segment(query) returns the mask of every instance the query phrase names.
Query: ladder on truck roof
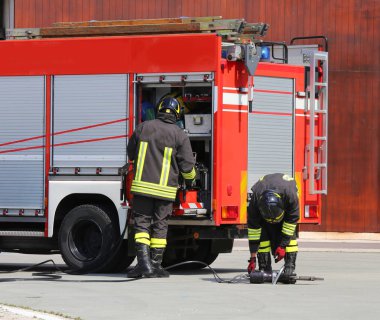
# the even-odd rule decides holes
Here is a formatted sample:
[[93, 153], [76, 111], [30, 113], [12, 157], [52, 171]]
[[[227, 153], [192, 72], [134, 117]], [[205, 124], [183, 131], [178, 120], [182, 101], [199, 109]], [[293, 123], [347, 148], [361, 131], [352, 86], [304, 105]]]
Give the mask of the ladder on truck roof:
[[150, 35], [167, 34], [190, 33], [214, 33], [222, 37], [223, 41], [228, 42], [258, 42], [255, 37], [263, 37], [269, 28], [269, 25], [264, 23], [249, 23], [242, 19], [223, 19], [219, 16], [214, 17], [195, 17], [177, 18], [155, 19], [125, 20], [99, 21], [73, 22], [62, 22], [54, 23], [52, 27], [21, 29], [6, 29], [6, 39], [23, 39], [46, 38], [107, 36], [136, 35]]
[[[327, 194], [327, 182], [328, 132], [328, 52], [309, 52], [310, 62], [310, 84], [307, 90], [310, 95], [310, 103], [309, 107], [310, 115], [310, 123], [309, 160], [308, 166], [309, 188], [310, 194]], [[316, 81], [316, 69], [322, 67], [321, 78]], [[320, 128], [318, 136], [315, 134], [316, 124], [318, 118]], [[315, 180], [321, 180], [321, 186], [319, 189], [315, 184]], [[317, 94], [319, 98], [318, 103], [316, 98]]]

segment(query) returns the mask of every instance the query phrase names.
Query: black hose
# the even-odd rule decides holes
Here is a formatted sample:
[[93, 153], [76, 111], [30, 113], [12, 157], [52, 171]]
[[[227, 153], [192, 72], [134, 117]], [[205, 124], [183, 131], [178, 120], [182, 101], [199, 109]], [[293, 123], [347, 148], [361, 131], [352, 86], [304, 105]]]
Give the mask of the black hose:
[[[9, 278], [1, 279], [0, 277], [0, 282], [25, 281], [54, 281], [58, 280], [61, 282], [76, 282], [99, 283], [126, 282], [139, 280], [144, 278], [138, 278], [115, 280], [63, 280], [62, 276], [53, 271], [54, 272], [38, 272], [32, 273], [32, 276], [39, 277], [46, 277], [44, 278], [35, 278], [31, 279], [27, 278]], [[186, 261], [166, 267], [165, 270], [169, 270], [185, 264], [200, 264], [208, 268], [212, 272], [215, 279], [218, 283], [235, 283], [244, 282], [249, 283], [249, 274], [242, 274], [238, 275], [231, 279], [226, 280], [221, 278], [215, 271], [215, 270], [205, 263], [200, 261]], [[9, 271], [0, 271], [0, 274], [5, 274], [21, 272], [30, 270], [42, 265], [46, 264], [50, 262], [58, 272], [65, 274], [72, 275], [78, 275], [82, 273], [70, 271], [66, 271], [59, 267], [58, 268], [57, 264], [51, 259], [35, 264], [31, 266], [15, 270]]]

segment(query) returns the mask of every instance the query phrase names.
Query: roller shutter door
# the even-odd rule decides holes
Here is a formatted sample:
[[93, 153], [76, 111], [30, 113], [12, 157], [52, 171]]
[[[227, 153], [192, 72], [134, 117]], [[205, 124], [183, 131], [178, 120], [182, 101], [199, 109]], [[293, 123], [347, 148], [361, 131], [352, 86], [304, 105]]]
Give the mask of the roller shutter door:
[[45, 84], [44, 77], [34, 76], [16, 76], [14, 77], [0, 77], [0, 108], [1, 112], [0, 123], [0, 209], [43, 209], [44, 187], [44, 126]]
[[255, 87], [252, 112], [249, 113], [248, 146], [248, 188], [249, 192], [253, 184], [262, 176], [266, 174], [278, 172], [293, 175], [294, 167], [294, 110], [293, 106], [294, 88], [294, 79], [265, 77], [258, 76], [254, 78]]
[[70, 168], [74, 167], [85, 168], [99, 167], [104, 168], [117, 168], [123, 166], [126, 162], [126, 152], [128, 121], [128, 75], [94, 75], [54, 76], [53, 113], [53, 129], [54, 133], [53, 140], [54, 149], [53, 154], [53, 166], [57, 168]]

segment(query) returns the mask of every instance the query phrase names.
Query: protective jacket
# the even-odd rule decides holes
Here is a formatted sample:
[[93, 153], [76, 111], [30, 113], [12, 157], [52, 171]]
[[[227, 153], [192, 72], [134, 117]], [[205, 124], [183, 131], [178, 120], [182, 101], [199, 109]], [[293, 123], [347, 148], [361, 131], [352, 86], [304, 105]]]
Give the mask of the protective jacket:
[[300, 216], [299, 211], [299, 204], [297, 186], [295, 180], [290, 176], [278, 173], [263, 176], [251, 189], [253, 191], [248, 210], [248, 236], [250, 252], [257, 252], [260, 242], [262, 227], [271, 228], [272, 225], [274, 229], [278, 225], [269, 223], [261, 216], [258, 206], [258, 200], [264, 190], [272, 190], [281, 196], [284, 204], [284, 215], [283, 220], [279, 223], [282, 225], [281, 229], [280, 246], [285, 248], [294, 237], [297, 224]]
[[127, 149], [129, 160], [134, 161], [134, 177], [131, 188], [131, 193], [159, 199], [175, 201], [178, 185], [178, 176], [180, 172], [185, 180], [193, 180], [196, 175], [194, 166], [195, 162], [189, 138], [184, 131], [179, 128], [176, 124], [176, 118], [174, 114], [170, 113], [157, 113], [157, 119], [143, 122], [137, 126], [129, 141]]

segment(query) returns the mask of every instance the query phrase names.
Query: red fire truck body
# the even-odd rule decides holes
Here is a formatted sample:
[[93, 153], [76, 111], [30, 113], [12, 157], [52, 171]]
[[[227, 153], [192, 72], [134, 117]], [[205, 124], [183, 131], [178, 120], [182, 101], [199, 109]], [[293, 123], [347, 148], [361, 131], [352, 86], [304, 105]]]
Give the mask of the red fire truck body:
[[[305, 66], [260, 61], [253, 78], [249, 73], [243, 60], [222, 54], [230, 50], [216, 34], [180, 34], [171, 35], [15, 40], [0, 41], [0, 106], [1, 110], [0, 167], [0, 250], [26, 252], [54, 252], [58, 248], [69, 267], [82, 270], [114, 270], [127, 267], [132, 261], [134, 254], [128, 241], [133, 239], [129, 227], [125, 233], [129, 206], [124, 197], [124, 183], [119, 169], [127, 163], [126, 144], [137, 123], [144, 120], [145, 106], [153, 106], [165, 94], [179, 92], [188, 107], [182, 125], [189, 135], [199, 168], [195, 190], [179, 190], [182, 195], [170, 223], [166, 264], [189, 259], [211, 263], [219, 253], [232, 251], [233, 238], [242, 236], [247, 219], [247, 203], [250, 187], [263, 173], [284, 172], [296, 179], [300, 195], [301, 222], [319, 223], [321, 218], [321, 192], [311, 192], [309, 188], [321, 189], [321, 180], [317, 175], [318, 168], [326, 168], [319, 160], [310, 172], [310, 147], [316, 159], [323, 139], [310, 143], [310, 109], [305, 108], [305, 103], [317, 103], [316, 93], [307, 98]], [[321, 113], [313, 113], [312, 129], [316, 137], [322, 136]]]

